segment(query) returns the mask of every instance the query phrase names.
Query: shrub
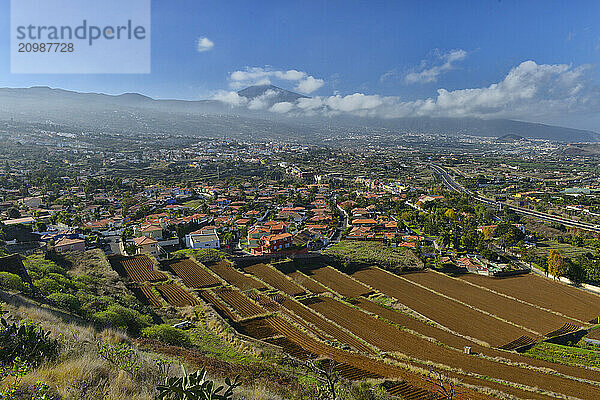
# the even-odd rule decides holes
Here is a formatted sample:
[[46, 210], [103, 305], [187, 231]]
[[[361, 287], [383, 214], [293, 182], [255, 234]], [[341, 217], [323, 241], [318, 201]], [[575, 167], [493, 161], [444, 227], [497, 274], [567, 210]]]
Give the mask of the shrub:
[[54, 293], [47, 296], [51, 301], [59, 307], [73, 312], [80, 312], [81, 308], [81, 304], [79, 300], [76, 296], [70, 294], [64, 293]]
[[20, 276], [7, 272], [0, 272], [0, 287], [4, 289], [22, 291], [24, 291], [26, 287], [22, 280]]
[[93, 315], [93, 318], [100, 323], [111, 327], [125, 330], [130, 334], [134, 336], [138, 336], [141, 330], [152, 323], [152, 319], [150, 316], [144, 315], [137, 311], [120, 305], [113, 304], [108, 307], [107, 310], [98, 312]]
[[98, 312], [107, 310], [109, 306], [115, 304], [115, 300], [108, 296], [98, 296], [80, 291], [78, 291], [77, 296], [82, 306], [81, 308], [83, 312], [89, 315], [92, 315]]
[[183, 346], [190, 345], [191, 341], [189, 335], [184, 331], [180, 329], [175, 328], [167, 324], [159, 324], [161, 325], [156, 325], [145, 328], [142, 331], [142, 337], [157, 340], [163, 342], [167, 344], [178, 346]]
[[181, 250], [174, 253], [175, 257], [178, 258], [187, 256], [191, 255], [199, 262], [203, 263], [208, 264], [214, 263], [224, 259], [227, 257], [227, 253], [214, 249], [197, 249], [195, 250], [187, 249], [185, 250]]
[[50, 333], [45, 331], [40, 327], [30, 322], [22, 320], [22, 321], [10, 323], [4, 318], [0, 318], [0, 364], [5, 365], [11, 364], [17, 357], [29, 365], [35, 366], [45, 359], [51, 359], [57, 356], [59, 346], [58, 341], [49, 337]]
[[33, 281], [34, 287], [37, 287], [43, 294], [47, 296], [53, 293], [60, 292], [64, 289], [62, 285], [58, 282], [50, 278], [44, 278]]

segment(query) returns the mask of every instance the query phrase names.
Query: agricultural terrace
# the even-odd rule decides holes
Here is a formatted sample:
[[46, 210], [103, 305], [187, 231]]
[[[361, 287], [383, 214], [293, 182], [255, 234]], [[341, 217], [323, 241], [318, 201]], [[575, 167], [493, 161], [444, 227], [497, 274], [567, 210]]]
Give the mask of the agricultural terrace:
[[390, 271], [399, 272], [407, 270], [422, 269], [424, 265], [422, 261], [410, 249], [403, 247], [399, 247], [393, 248], [383, 243], [370, 241], [355, 241], [343, 240], [338, 243], [325, 250], [323, 254], [330, 256], [337, 260], [340, 264], [345, 266], [354, 264], [371, 265], [377, 265]]
[[296, 320], [307, 329], [319, 337], [323, 337], [322, 332], [331, 337], [326, 339], [334, 339], [353, 348], [358, 351], [366, 353], [373, 354], [374, 352], [371, 348], [343, 329], [324, 318], [309, 308], [297, 301], [292, 299], [286, 299], [282, 302], [281, 306], [285, 314]]
[[166, 269], [169, 269], [175, 273], [178, 277], [182, 279], [186, 286], [190, 288], [204, 288], [221, 285], [221, 281], [212, 274], [199, 265], [194, 260], [187, 258], [181, 259], [161, 261], [161, 266]]
[[[332, 292], [323, 296], [304, 297], [298, 300], [284, 292], [282, 284], [270, 278], [272, 286], [282, 291], [242, 291], [224, 288], [201, 292], [200, 296], [233, 321], [240, 320], [229, 311], [233, 309], [245, 319], [236, 325], [240, 332], [279, 346], [287, 353], [300, 359], [327, 357], [339, 363], [338, 372], [349, 379], [380, 377], [409, 380], [416, 399], [426, 391], [422, 376], [409, 371], [416, 369], [427, 369], [427, 362], [443, 365], [445, 375], [467, 384], [503, 392], [517, 398], [546, 399], [560, 397], [564, 394], [583, 399], [594, 399], [600, 397], [600, 380], [597, 371], [566, 364], [555, 364], [542, 357], [531, 357], [490, 347], [483, 342], [499, 347], [516, 340], [539, 341], [542, 336], [531, 332], [535, 327], [541, 331], [549, 327], [559, 331], [571, 329], [573, 319], [472, 284], [462, 279], [454, 278], [432, 272], [398, 275], [376, 268], [365, 268], [349, 276], [330, 267], [323, 267], [308, 271], [288, 273], [288, 277], [313, 282], [318, 289]], [[510, 320], [515, 307], [522, 307], [539, 319], [524, 327]], [[266, 264], [245, 269], [261, 279], [276, 270]], [[237, 271], [227, 263], [223, 275], [237, 273], [238, 281], [247, 288], [250, 276]], [[438, 324], [433, 324], [413, 315], [415, 311]], [[376, 349], [384, 352], [386, 361], [376, 358]], [[464, 354], [464, 346], [472, 347], [474, 355]], [[486, 398], [483, 394], [473, 392], [468, 398]], [[474, 298], [464, 297], [463, 293], [474, 292]], [[404, 307], [401, 312], [393, 308], [394, 304]], [[495, 300], [503, 306], [492, 309]], [[336, 293], [344, 298], [333, 298]], [[395, 386], [401, 392], [402, 384]]]
[[275, 288], [291, 296], [299, 296], [305, 294], [306, 292], [303, 288], [299, 286], [281, 272], [273, 267], [265, 264], [257, 264], [244, 268], [244, 271], [253, 275]]
[[580, 398], [594, 398], [592, 392], [596, 396], [600, 395], [600, 387], [592, 385], [585, 385], [570, 379], [549, 375], [514, 365], [508, 365], [483, 358], [466, 355], [459, 350], [446, 348], [408, 332], [399, 329], [358, 309], [327, 297], [323, 297], [311, 302], [308, 306], [368, 342], [384, 351], [400, 354], [421, 360], [428, 360], [449, 366], [456, 369], [515, 383], [532, 388], [541, 387], [560, 393], [568, 393]]
[[553, 282], [545, 278], [531, 274], [502, 278], [492, 278], [471, 274], [459, 276], [464, 281], [531, 304], [548, 309], [581, 321], [588, 321], [600, 317], [600, 296], [559, 282]]
[[376, 268], [368, 268], [355, 272], [352, 276], [358, 280], [369, 285], [390, 297], [394, 298], [404, 305], [449, 329], [462, 335], [477, 339], [497, 347], [504, 345], [522, 336], [533, 336], [531, 332], [500, 320], [482, 312], [476, 310], [469, 306], [454, 301], [416, 285], [389, 272]]
[[223, 260], [213, 264], [206, 265], [208, 268], [223, 279], [234, 286], [238, 287], [241, 290], [257, 289], [262, 290], [266, 289], [265, 285], [250, 276], [244, 274], [234, 268], [228, 261]]
[[109, 259], [112, 267], [119, 273], [128, 277], [133, 281], [138, 283], [163, 281], [168, 279], [166, 275], [162, 272], [158, 271], [154, 268], [154, 261], [146, 255], [140, 255], [136, 256], [128, 257], [116, 256]]
[[306, 274], [323, 285], [332, 290], [345, 297], [355, 297], [372, 293], [373, 289], [366, 285], [353, 279], [347, 275], [329, 266], [306, 271], [305, 272]]
[[[151, 286], [142, 285], [138, 288], [143, 298], [144, 302], [156, 308], [161, 308], [163, 305], [161, 301], [159, 296], [153, 291]], [[135, 290], [133, 287], [132, 289], [135, 294]]]
[[545, 310], [505, 297], [484, 289], [470, 285], [466, 282], [435, 271], [428, 270], [423, 272], [404, 274], [400, 278], [427, 289], [434, 293], [439, 293], [452, 299], [471, 306], [523, 328], [534, 331], [536, 336], [542, 336], [561, 327], [566, 324], [577, 322], [578, 325], [583, 325], [582, 321], [576, 321], [557, 315]]
[[461, 349], [467, 346], [471, 347], [473, 352], [490, 357], [497, 357], [507, 359], [515, 363], [526, 364], [540, 368], [551, 369], [568, 376], [594, 381], [598, 381], [598, 375], [596, 371], [589, 370], [566, 365], [552, 363], [544, 360], [534, 359], [527, 357], [515, 352], [508, 352], [484, 346], [460, 336], [451, 333], [438, 327], [423, 322], [397, 310], [378, 304], [368, 299], [362, 298], [358, 298], [355, 305], [366, 311], [398, 326], [401, 326], [433, 339], [457, 349]]
[[169, 304], [175, 307], [179, 307], [194, 306], [200, 304], [197, 298], [193, 296], [180, 286], [175, 283], [168, 283], [166, 284], [161, 284], [154, 286], [158, 291]]
[[540, 241], [536, 244], [535, 252], [537, 256], [547, 257], [551, 249], [557, 250], [562, 256], [574, 259], [579, 255], [583, 255], [590, 252], [594, 252], [594, 249], [574, 246], [570, 244], [566, 243], [561, 243], [555, 240], [546, 240]]
[[230, 288], [219, 288], [214, 291], [217, 295], [229, 305], [244, 318], [254, 317], [259, 315], [266, 314], [266, 312], [263, 308], [256, 304], [238, 290]]
[[327, 288], [318, 282], [306, 275], [300, 271], [296, 271], [286, 274], [297, 283], [311, 292], [315, 294], [319, 294], [327, 292], [329, 288]]

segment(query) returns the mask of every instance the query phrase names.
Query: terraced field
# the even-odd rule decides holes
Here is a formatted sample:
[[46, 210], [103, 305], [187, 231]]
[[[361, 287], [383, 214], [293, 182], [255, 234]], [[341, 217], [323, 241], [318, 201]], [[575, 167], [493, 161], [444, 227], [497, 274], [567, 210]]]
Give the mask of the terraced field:
[[306, 274], [323, 285], [334, 290], [341, 295], [347, 297], [355, 297], [368, 294], [374, 292], [371, 288], [364, 284], [351, 279], [348, 275], [344, 274], [329, 266], [321, 268], [305, 271]]
[[449, 366], [464, 371], [515, 383], [533, 388], [540, 387], [559, 393], [568, 393], [579, 398], [600, 398], [595, 396], [600, 396], [600, 387], [577, 382], [571, 379], [563, 378], [489, 360], [464, 354], [458, 351], [441, 347], [436, 344], [412, 334], [400, 330], [355, 308], [328, 297], [321, 297], [320, 301], [310, 302], [309, 307], [375, 346], [382, 350], [390, 352], [398, 352], [420, 360], [428, 360]]
[[166, 269], [167, 268], [173, 271], [178, 277], [182, 279], [186, 286], [190, 288], [204, 288], [221, 285], [221, 281], [194, 261], [188, 258], [183, 259], [162, 261], [161, 266]]
[[257, 264], [244, 268], [245, 272], [252, 274], [273, 287], [291, 296], [299, 296], [305, 294], [306, 291], [285, 275], [273, 267], [260, 263], [262, 264]]
[[211, 304], [215, 310], [222, 316], [227, 318], [233, 321], [237, 320], [237, 316], [216, 296], [209, 290], [204, 290], [199, 292], [199, 296], [205, 301]]
[[535, 336], [530, 332], [473, 309], [467, 306], [450, 300], [442, 296], [417, 286], [400, 277], [377, 268], [369, 268], [355, 272], [352, 276], [361, 281], [398, 300], [411, 309], [460, 334], [483, 341], [497, 347], [510, 342], [522, 336]]
[[239, 291], [231, 288], [221, 288], [214, 290], [216, 294], [244, 318], [247, 318], [260, 315], [267, 313], [263, 308], [253, 302]]
[[163, 305], [159, 297], [153, 292], [151, 288], [145, 285], [143, 285], [138, 288], [146, 299], [147, 299], [148, 303], [154, 307], [159, 308]]
[[545, 278], [530, 274], [504, 278], [493, 278], [471, 274], [459, 276], [464, 281], [542, 307], [585, 322], [600, 317], [600, 296], [567, 285], [559, 282], [553, 282]]
[[[362, 376], [354, 376], [353, 379], [365, 379], [371, 377], [383, 377], [399, 379], [409, 382], [406, 387], [409, 388], [404, 393], [408, 395], [410, 393], [421, 393], [424, 389], [426, 392], [430, 385], [423, 377], [402, 367], [393, 365], [359, 354], [346, 351], [330, 346], [316, 340], [299, 330], [287, 321], [281, 318], [275, 318], [270, 321], [273, 328], [286, 338], [275, 341], [268, 340], [271, 343], [281, 345], [285, 350], [291, 354], [298, 352], [306, 358], [312, 358], [316, 355], [327, 357], [341, 364], [352, 366], [359, 370], [364, 371]], [[461, 387], [461, 392], [466, 398], [474, 400], [479, 399], [488, 399], [489, 396]], [[291, 344], [289, 350], [285, 345]], [[530, 398], [538, 398], [534, 396]]]
[[424, 323], [401, 312], [385, 307], [370, 300], [362, 298], [357, 300], [356, 305], [362, 309], [380, 317], [398, 326], [402, 326], [427, 337], [435, 339], [441, 343], [458, 349], [462, 349], [466, 346], [471, 347], [474, 353], [481, 354], [488, 357], [501, 358], [509, 360], [514, 363], [527, 364], [534, 367], [552, 370], [562, 374], [592, 381], [600, 381], [600, 374], [596, 371], [565, 365], [552, 363], [542, 360], [527, 357], [515, 352], [508, 352], [482, 346], [478, 344], [429, 324]]
[[[235, 325], [240, 332], [282, 347], [285, 352], [299, 359], [325, 357], [335, 361], [337, 370], [348, 379], [385, 378], [406, 380], [388, 388], [391, 393], [399, 393], [410, 398], [426, 398], [428, 386], [421, 375], [405, 368], [427, 369], [427, 361], [443, 367], [443, 374], [468, 384], [503, 392], [516, 398], [531, 399], [562, 398], [566, 395], [581, 399], [600, 399], [599, 371], [558, 364], [487, 346], [484, 342], [499, 347], [525, 335], [539, 341], [552, 327], [556, 334], [574, 329], [574, 320], [535, 305], [513, 299], [450, 277], [421, 274], [397, 276], [376, 268], [369, 268], [355, 273], [350, 277], [330, 267], [291, 273], [286, 276], [266, 265], [245, 267], [245, 272], [256, 276], [277, 290], [248, 290], [250, 276], [234, 269], [224, 269], [224, 274], [230, 274], [232, 270], [241, 276], [239, 290], [230, 288], [212, 289], [219, 295], [211, 297], [212, 291], [205, 291], [199, 295], [216, 307], [228, 308], [226, 302], [246, 319]], [[379, 304], [368, 298], [375, 290], [400, 301], [404, 307], [411, 307], [404, 312]], [[534, 316], [532, 322], [516, 314], [515, 307], [524, 307], [525, 313], [531, 312]], [[468, 399], [488, 398], [486, 395], [461, 387], [468, 392]], [[416, 316], [415, 311], [441, 325], [431, 324]], [[313, 295], [298, 294], [297, 288], [308, 289]], [[465, 346], [471, 347], [473, 354], [466, 354], [462, 351]], [[300, 284], [289, 285], [288, 277]], [[379, 349], [388, 361], [381, 361]], [[378, 301], [391, 302], [383, 297]], [[494, 305], [497, 300], [503, 307]], [[408, 387], [409, 392], [401, 392]]]
[[327, 288], [318, 282], [303, 273], [299, 271], [295, 271], [286, 275], [290, 277], [290, 278], [303, 287], [315, 294], [319, 294], [327, 292], [329, 288]]
[[165, 284], [161, 284], [154, 286], [170, 305], [177, 307], [181, 307], [198, 305], [199, 303], [198, 299], [193, 296], [180, 286], [174, 283], [169, 283]]
[[265, 285], [261, 283], [252, 277], [244, 274], [237, 270], [227, 261], [224, 260], [211, 265], [207, 265], [208, 268], [226, 281], [242, 290], [256, 289], [261, 290], [266, 289]]
[[539, 336], [558, 329], [566, 324], [573, 323], [574, 321], [530, 305], [522, 303], [469, 284], [461, 280], [450, 277], [444, 274], [432, 271], [406, 274], [400, 277], [414, 284], [423, 286], [435, 293], [440, 293], [451, 298], [470, 305], [514, 324], [532, 330]]
[[[287, 314], [291, 316], [298, 316], [302, 320], [307, 322], [331, 337], [353, 348], [358, 351], [367, 353], [374, 354], [374, 351], [349, 333], [317, 314], [309, 308], [294, 300], [286, 299], [282, 304], [283, 308], [288, 311]], [[310, 326], [306, 326], [311, 330]], [[318, 335], [315, 331], [314, 333]]]
[[119, 256], [110, 258], [110, 263], [116, 271], [120, 273], [124, 272], [132, 281], [140, 283], [149, 282], [157, 282], [167, 280], [168, 278], [164, 273], [154, 269], [154, 263], [150, 258], [145, 255], [138, 255], [131, 257], [123, 257]]

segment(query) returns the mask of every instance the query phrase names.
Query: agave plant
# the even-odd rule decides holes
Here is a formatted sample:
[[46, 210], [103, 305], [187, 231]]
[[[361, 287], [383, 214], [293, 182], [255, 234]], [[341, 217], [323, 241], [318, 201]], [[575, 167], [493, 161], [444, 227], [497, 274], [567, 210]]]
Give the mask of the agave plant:
[[206, 379], [206, 372], [204, 368], [188, 375], [186, 368], [182, 366], [183, 376], [166, 378], [164, 384], [157, 386], [158, 393], [157, 400], [231, 400], [233, 395], [233, 390], [240, 385], [237, 375], [232, 382], [228, 377], [225, 381], [227, 389], [223, 386], [216, 386], [212, 380]]

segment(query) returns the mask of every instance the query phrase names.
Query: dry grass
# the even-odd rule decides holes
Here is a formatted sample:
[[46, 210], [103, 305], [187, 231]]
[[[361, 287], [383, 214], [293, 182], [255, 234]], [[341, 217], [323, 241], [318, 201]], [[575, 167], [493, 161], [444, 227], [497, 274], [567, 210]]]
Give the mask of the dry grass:
[[[8, 311], [10, 317], [17, 319], [28, 319], [38, 324], [60, 340], [61, 348], [59, 356], [55, 361], [45, 363], [25, 376], [22, 381], [23, 387], [31, 387], [40, 381], [48, 384], [63, 400], [155, 400], [156, 386], [164, 381], [165, 376], [161, 374], [154, 360], [160, 357], [171, 361], [170, 376], [181, 374], [180, 360], [154, 353], [140, 350], [133, 345], [133, 340], [123, 332], [112, 329], [99, 329], [75, 316], [70, 315], [16, 296], [10, 304], [3, 304], [3, 309]], [[97, 348], [98, 342], [114, 345], [124, 343], [133, 347], [139, 368], [134, 374], [126, 372], [99, 356]], [[277, 399], [281, 398], [268, 389], [268, 383], [262, 384], [257, 383], [251, 387], [241, 387], [236, 390], [236, 399], [242, 400]], [[245, 350], [250, 354], [254, 351], [246, 343]], [[216, 379], [215, 384], [223, 385], [222, 379]], [[190, 371], [195, 370], [187, 366]]]

